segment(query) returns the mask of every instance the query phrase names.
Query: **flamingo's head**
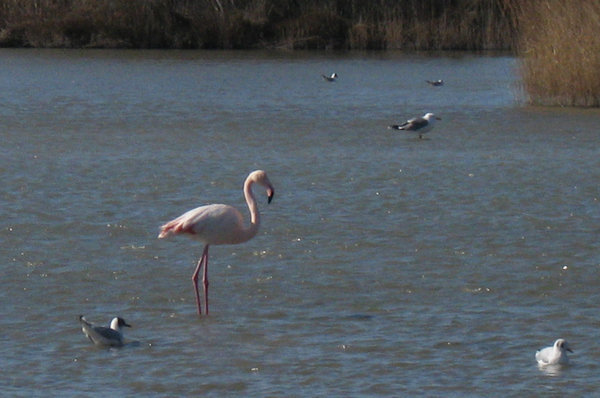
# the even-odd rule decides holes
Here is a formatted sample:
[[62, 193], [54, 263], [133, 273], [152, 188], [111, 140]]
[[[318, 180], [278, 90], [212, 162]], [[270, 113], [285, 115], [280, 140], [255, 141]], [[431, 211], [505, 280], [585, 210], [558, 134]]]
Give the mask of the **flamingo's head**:
[[268, 203], [270, 203], [274, 196], [274, 189], [265, 171], [261, 170], [254, 171], [248, 176], [248, 180], [257, 183], [265, 188], [267, 193]]

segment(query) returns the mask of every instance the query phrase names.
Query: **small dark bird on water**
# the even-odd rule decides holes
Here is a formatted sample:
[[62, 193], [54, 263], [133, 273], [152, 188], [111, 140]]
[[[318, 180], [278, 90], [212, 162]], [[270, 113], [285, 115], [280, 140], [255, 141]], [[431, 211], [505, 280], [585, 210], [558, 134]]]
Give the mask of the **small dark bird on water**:
[[425, 81], [432, 86], [442, 86], [444, 85], [444, 81], [440, 79], [434, 81], [428, 80]]
[[337, 73], [333, 73], [329, 76], [323, 75], [321, 75], [323, 79], [329, 82], [335, 82], [338, 76]]

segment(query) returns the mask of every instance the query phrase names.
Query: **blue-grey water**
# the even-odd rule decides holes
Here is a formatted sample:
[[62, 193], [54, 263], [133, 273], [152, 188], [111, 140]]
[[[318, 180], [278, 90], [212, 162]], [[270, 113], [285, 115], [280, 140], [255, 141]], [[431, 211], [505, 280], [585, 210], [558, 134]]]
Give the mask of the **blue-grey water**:
[[[455, 396], [592, 396], [599, 392], [600, 212], [600, 115], [599, 111], [528, 107], [523, 101], [517, 60], [507, 55], [352, 53], [0, 50], [0, 272], [3, 281], [0, 291], [0, 387], [3, 396], [242, 396], [246, 397]], [[197, 316], [191, 278], [202, 244], [184, 237], [157, 241], [158, 226], [187, 210], [206, 203], [229, 203], [248, 215], [241, 190], [245, 175], [256, 168], [266, 169], [277, 193], [269, 206], [263, 191], [256, 190], [263, 221], [259, 235], [241, 246], [211, 246], [209, 270], [211, 314], [201, 318]], [[81, 334], [78, 315], [106, 325], [117, 314], [131, 324], [123, 349], [97, 349]], [[538, 368], [534, 354], [563, 336], [574, 350], [570, 366], [550, 371]], [[441, 118], [426, 140], [420, 140], [385, 127], [431, 111]], [[444, 87], [429, 87], [424, 79], [445, 79]], [[338, 73], [336, 83], [324, 82], [320, 74]]]

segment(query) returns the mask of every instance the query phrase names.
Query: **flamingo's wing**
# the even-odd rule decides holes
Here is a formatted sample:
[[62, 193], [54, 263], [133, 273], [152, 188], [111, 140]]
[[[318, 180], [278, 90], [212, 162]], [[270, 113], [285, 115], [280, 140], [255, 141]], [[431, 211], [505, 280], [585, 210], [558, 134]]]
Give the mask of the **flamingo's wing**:
[[159, 238], [163, 238], [173, 234], [190, 234], [202, 241], [212, 244], [232, 243], [230, 242], [243, 226], [243, 217], [236, 209], [228, 205], [218, 204], [205, 205], [189, 211], [162, 226]]

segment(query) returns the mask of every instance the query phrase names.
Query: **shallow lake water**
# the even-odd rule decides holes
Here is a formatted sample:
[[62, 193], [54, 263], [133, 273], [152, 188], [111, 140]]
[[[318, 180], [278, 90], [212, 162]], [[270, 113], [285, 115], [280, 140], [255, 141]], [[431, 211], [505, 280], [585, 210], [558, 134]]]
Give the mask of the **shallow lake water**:
[[[600, 208], [600, 112], [526, 106], [522, 101], [517, 60], [506, 55], [365, 53], [0, 50], [0, 91], [1, 147], [0, 266], [3, 287], [0, 291], [2, 336], [0, 389], [8, 396], [358, 396], [587, 396], [597, 393], [599, 364]], [[208, 203], [229, 203], [248, 216], [241, 189], [249, 171], [266, 169], [277, 193], [269, 206], [263, 191], [256, 189], [263, 224], [256, 238], [242, 245], [210, 247], [210, 315], [198, 317], [190, 278], [203, 244], [183, 237], [157, 241], [158, 226], [191, 208]], [[80, 314], [102, 325], [118, 314], [132, 325], [122, 349], [99, 349], [86, 340], [77, 323]], [[540, 370], [534, 359], [535, 351], [563, 336], [574, 350], [569, 367]], [[441, 118], [425, 139], [390, 130], [386, 126], [432, 111]], [[424, 80], [445, 79], [444, 87], [430, 87]], [[327, 83], [320, 74], [338, 73], [337, 82]]]

